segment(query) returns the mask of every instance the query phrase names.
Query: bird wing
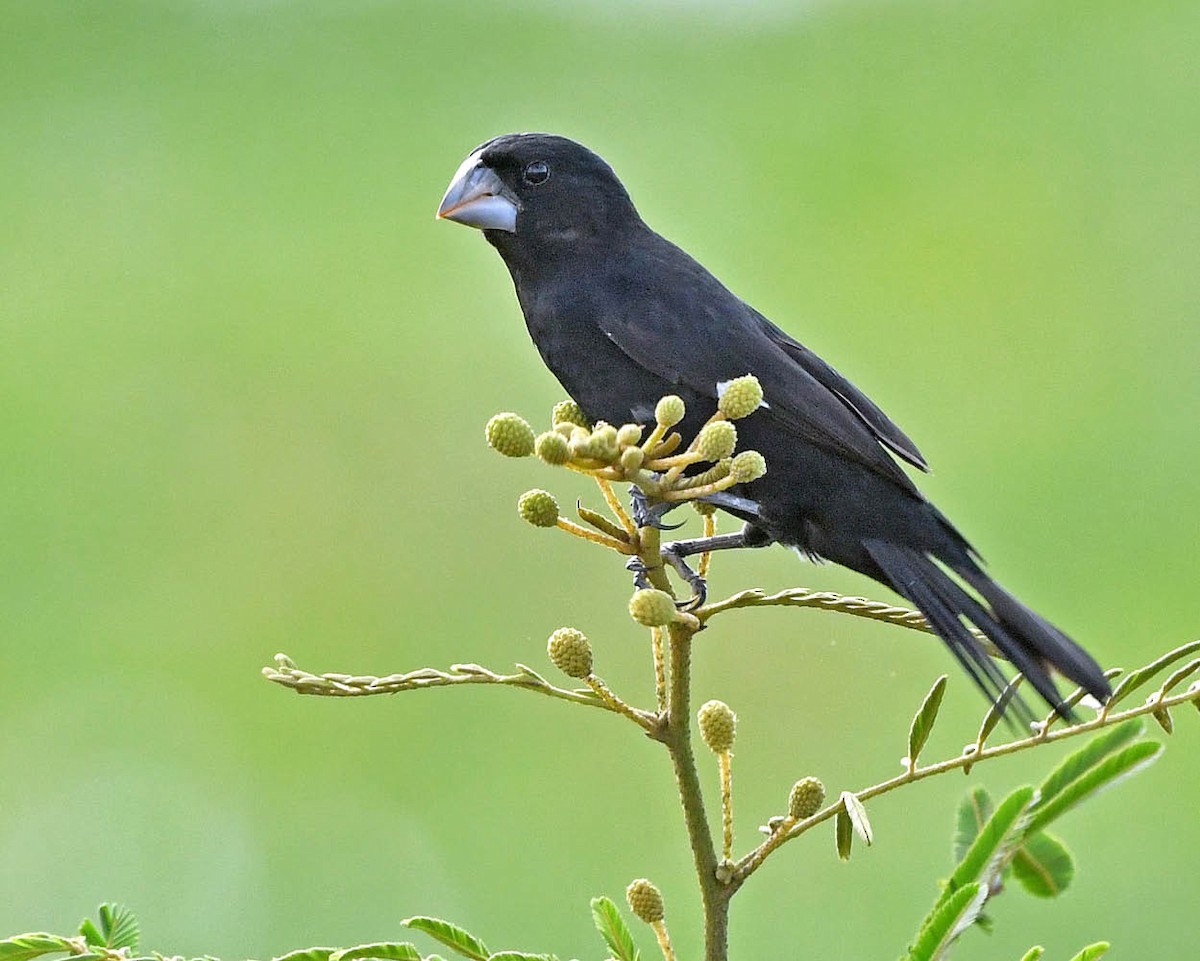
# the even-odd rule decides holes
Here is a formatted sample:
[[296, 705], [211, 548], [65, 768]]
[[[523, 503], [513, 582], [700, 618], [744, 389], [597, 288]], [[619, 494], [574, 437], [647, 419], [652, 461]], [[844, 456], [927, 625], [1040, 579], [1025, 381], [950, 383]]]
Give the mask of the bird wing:
[[682, 385], [699, 395], [717, 399], [721, 382], [752, 372], [763, 385], [765, 401], [774, 416], [798, 438], [842, 454], [916, 494], [916, 488], [884, 448], [884, 444], [919, 467], [925, 462], [913, 444], [870, 400], [813, 353], [800, 346], [728, 290], [690, 256], [659, 237], [661, 243], [624, 263], [594, 316], [609, 339], [636, 364], [673, 384]]
[[880, 442], [905, 461], [923, 471], [929, 471], [928, 463], [915, 444], [875, 403], [853, 384], [816, 354], [796, 341], [766, 318], [754, 311], [769, 338], [815, 379], [836, 395], [841, 402], [859, 417]]

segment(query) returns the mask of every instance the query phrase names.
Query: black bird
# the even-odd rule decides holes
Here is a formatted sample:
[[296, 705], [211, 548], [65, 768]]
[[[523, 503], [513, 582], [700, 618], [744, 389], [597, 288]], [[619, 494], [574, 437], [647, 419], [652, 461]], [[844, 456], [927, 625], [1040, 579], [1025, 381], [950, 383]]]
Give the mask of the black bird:
[[[442, 201], [437, 216], [481, 229], [510, 271], [530, 335], [550, 370], [588, 417], [613, 423], [651, 423], [657, 399], [672, 392], [685, 399], [688, 415], [679, 429], [692, 436], [713, 412], [725, 382], [751, 372], [764, 390], [764, 405], [738, 424], [740, 446], [762, 452], [769, 467], [765, 476], [714, 500], [746, 523], [741, 534], [721, 537], [719, 547], [785, 544], [814, 559], [828, 559], [887, 585], [918, 607], [970, 676], [995, 703], [1006, 701], [1005, 679], [969, 626], [974, 624], [1059, 713], [1068, 713], [1049, 673], [1051, 666], [1103, 701], [1111, 692], [1097, 663], [1069, 637], [1010, 595], [984, 572], [974, 549], [939, 510], [924, 498], [893, 457], [926, 471], [927, 463], [912, 441], [875, 404], [841, 374], [732, 293], [693, 258], [646, 226], [611, 167], [588, 148], [562, 137], [537, 132], [496, 137], [475, 149], [459, 167]], [[684, 542], [676, 556], [695, 553], [699, 542]]]

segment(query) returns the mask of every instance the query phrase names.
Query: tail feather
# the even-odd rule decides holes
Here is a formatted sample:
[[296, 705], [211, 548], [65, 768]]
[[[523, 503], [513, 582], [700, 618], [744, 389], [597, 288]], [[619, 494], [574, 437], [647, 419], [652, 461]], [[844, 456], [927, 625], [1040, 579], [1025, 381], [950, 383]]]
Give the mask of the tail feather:
[[1059, 629], [1019, 601], [977, 568], [959, 571], [966, 582], [984, 597], [1000, 621], [1009, 626], [1009, 631], [1023, 638], [1037, 656], [1053, 665], [1058, 671], [1099, 700], [1104, 701], [1111, 695], [1111, 686], [1099, 665], [1084, 649]]
[[[978, 638], [964, 622], [964, 618], [982, 632], [1061, 716], [1070, 716], [1046, 665], [1052, 665], [1102, 700], [1109, 694], [1109, 685], [1095, 662], [1067, 636], [1017, 601], [971, 563], [956, 573], [987, 602], [987, 608], [924, 552], [882, 541], [869, 539], [864, 545], [896, 590], [917, 606], [979, 687], [995, 703], [1003, 706], [1012, 695], [1003, 675]], [[1024, 721], [1032, 718], [1027, 707], [1015, 700]]]

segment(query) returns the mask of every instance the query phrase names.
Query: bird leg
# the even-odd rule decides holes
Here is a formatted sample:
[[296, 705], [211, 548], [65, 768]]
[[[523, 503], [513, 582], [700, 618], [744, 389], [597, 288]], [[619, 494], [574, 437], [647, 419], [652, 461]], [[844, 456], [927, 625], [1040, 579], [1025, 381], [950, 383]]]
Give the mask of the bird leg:
[[672, 542], [662, 545], [661, 555], [692, 588], [693, 596], [688, 601], [678, 603], [681, 609], [690, 612], [703, 605], [707, 597], [707, 587], [705, 579], [687, 564], [685, 558], [707, 552], [765, 546], [772, 541], [761, 539], [762, 530], [746, 524], [740, 532]]

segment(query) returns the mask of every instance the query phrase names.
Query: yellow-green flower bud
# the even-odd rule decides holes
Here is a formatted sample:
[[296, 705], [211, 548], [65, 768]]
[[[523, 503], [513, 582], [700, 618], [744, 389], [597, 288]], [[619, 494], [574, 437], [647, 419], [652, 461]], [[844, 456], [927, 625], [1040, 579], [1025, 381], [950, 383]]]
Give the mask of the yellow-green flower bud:
[[698, 720], [701, 736], [707, 746], [716, 754], [722, 754], [732, 749], [736, 728], [736, 715], [728, 705], [718, 700], [710, 700], [701, 706], [698, 712]]
[[559, 517], [559, 506], [554, 496], [545, 490], [533, 489], [522, 494], [518, 501], [518, 512], [523, 519], [534, 526], [547, 528], [555, 526]]
[[565, 464], [572, 457], [568, 440], [560, 433], [551, 431], [539, 435], [535, 442], [535, 451], [538, 457], [548, 464], [557, 466]]
[[618, 432], [616, 428], [606, 422], [597, 425], [592, 434], [592, 442], [599, 450], [607, 452], [611, 451], [615, 456], [618, 445]]
[[715, 505], [702, 501], [694, 500], [690, 502], [695, 511], [700, 515], [705, 517], [714, 515], [717, 509]]
[[644, 460], [644, 451], [639, 447], [627, 447], [621, 454], [621, 465], [624, 470], [629, 473], [634, 473], [642, 467]]
[[628, 447], [639, 443], [642, 435], [642, 428], [634, 424], [625, 424], [619, 429], [617, 437], [618, 443], [623, 447]]
[[631, 617], [638, 623], [648, 627], [661, 627], [670, 623], [676, 618], [676, 608], [673, 599], [666, 593], [660, 590], [649, 588], [636, 591], [630, 599], [628, 607]]
[[576, 426], [572, 430], [569, 440], [570, 451], [574, 457], [590, 458], [594, 456], [591, 432], [584, 428]]
[[747, 483], [761, 478], [767, 472], [767, 467], [765, 459], [758, 451], [743, 451], [733, 458], [730, 472], [737, 483]]
[[629, 906], [634, 915], [647, 924], [654, 924], [663, 920], [665, 913], [663, 898], [658, 888], [650, 881], [646, 879], [639, 879], [632, 882], [627, 888], [626, 895]]
[[486, 424], [485, 434], [488, 445], [507, 457], [527, 457], [534, 451], [534, 434], [532, 428], [525, 420], [515, 413], [507, 412], [494, 415]]
[[716, 462], [731, 455], [736, 446], [737, 440], [737, 429], [731, 422], [722, 420], [713, 422], [704, 426], [699, 435], [696, 442], [696, 449], [707, 461]]
[[685, 404], [681, 398], [675, 395], [668, 395], [659, 400], [655, 410], [655, 415], [657, 423], [667, 428], [674, 426], [684, 419], [686, 411]]
[[578, 404], [571, 400], [565, 400], [555, 405], [552, 411], [551, 422], [556, 425], [565, 422], [588, 428], [590, 425]]
[[730, 419], [739, 419], [749, 415], [761, 405], [763, 400], [763, 391], [757, 378], [753, 375], [746, 375], [728, 382], [718, 402], [718, 409]]
[[789, 795], [788, 814], [792, 819], [800, 820], [810, 817], [818, 811], [823, 803], [826, 795], [825, 787], [819, 779], [811, 777], [806, 777], [795, 783]]
[[548, 653], [551, 661], [561, 671], [571, 677], [581, 679], [591, 676], [593, 665], [593, 654], [587, 638], [582, 632], [570, 627], [564, 627], [553, 632], [548, 641]]

